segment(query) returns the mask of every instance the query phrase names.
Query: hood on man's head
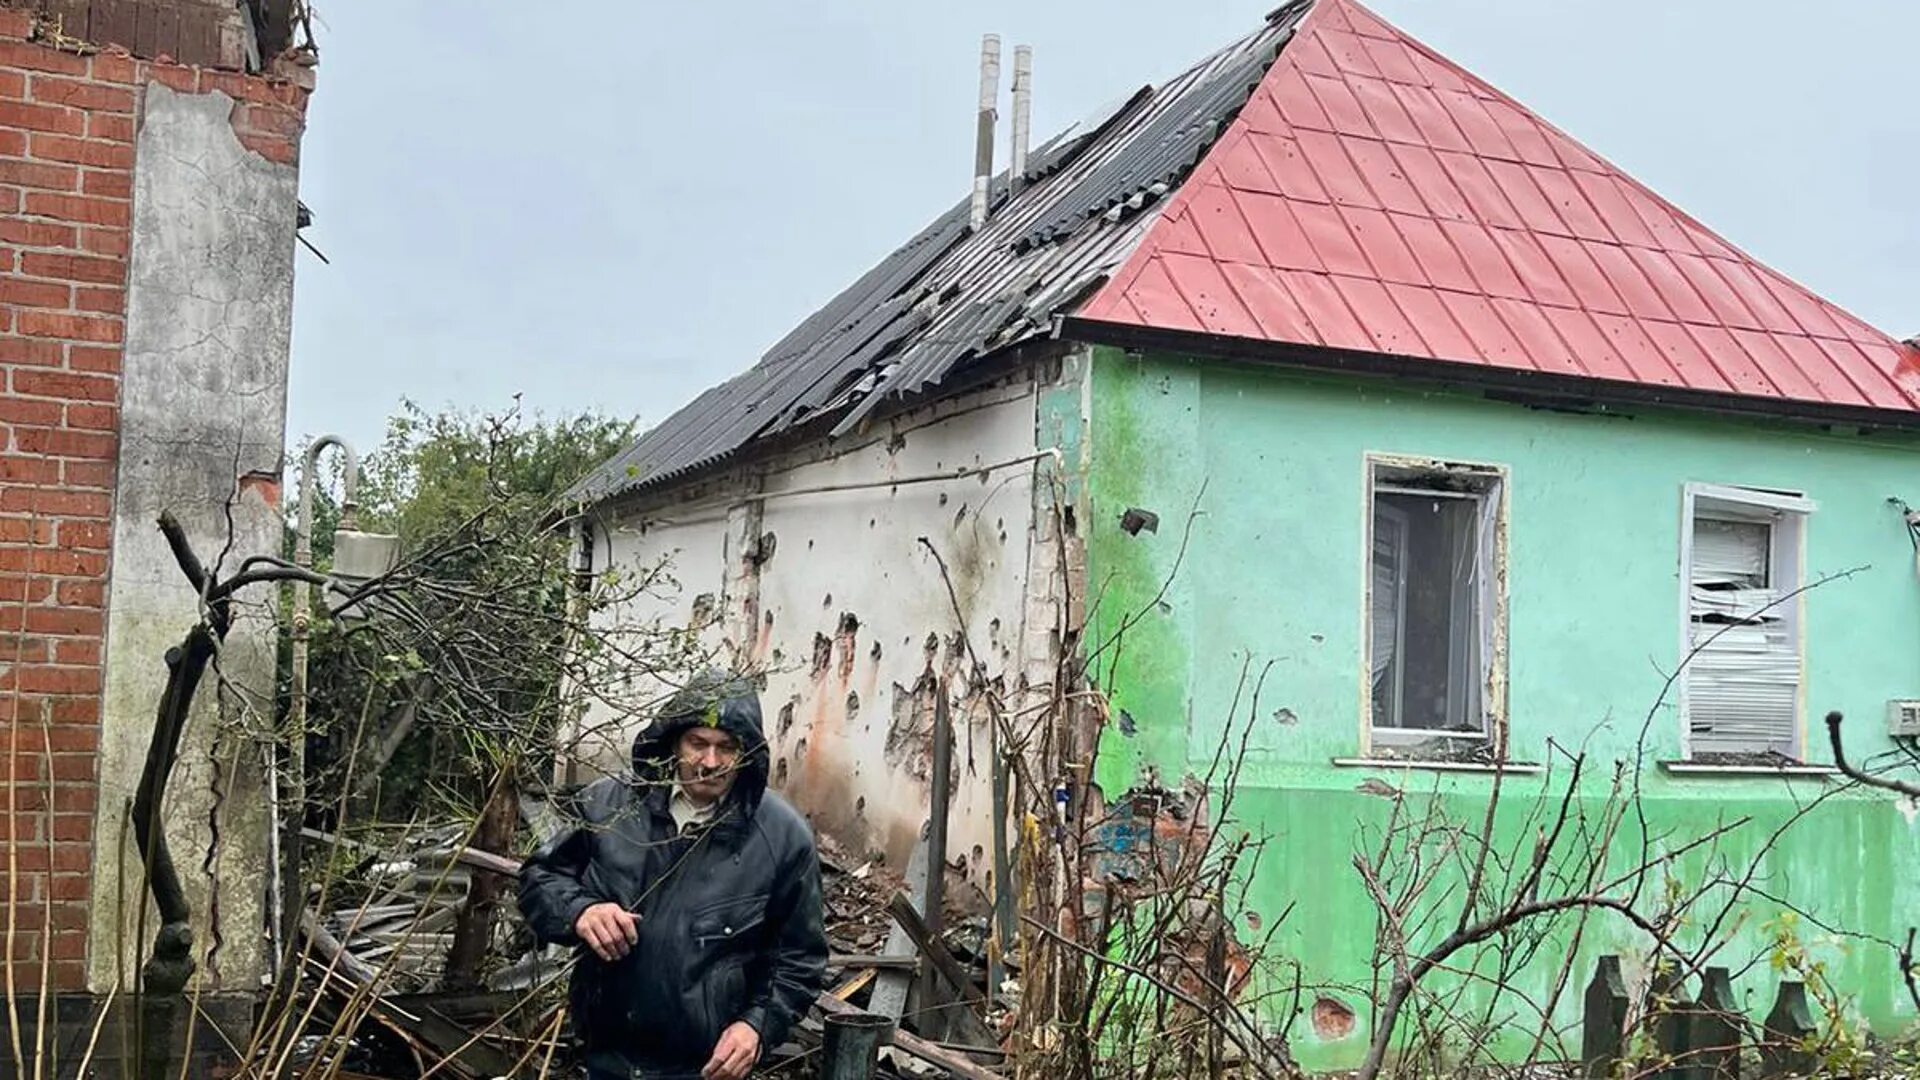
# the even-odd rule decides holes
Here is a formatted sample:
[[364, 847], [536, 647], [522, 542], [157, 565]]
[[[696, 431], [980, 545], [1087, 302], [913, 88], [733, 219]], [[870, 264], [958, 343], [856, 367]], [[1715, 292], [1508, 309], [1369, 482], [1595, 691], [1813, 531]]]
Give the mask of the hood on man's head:
[[758, 693], [748, 678], [711, 668], [693, 677], [659, 710], [652, 721], [636, 737], [632, 750], [634, 774], [644, 780], [664, 781], [671, 778], [678, 738], [687, 730], [702, 725], [722, 730], [740, 742], [742, 754], [733, 790], [749, 807], [756, 805], [767, 783], [769, 760]]

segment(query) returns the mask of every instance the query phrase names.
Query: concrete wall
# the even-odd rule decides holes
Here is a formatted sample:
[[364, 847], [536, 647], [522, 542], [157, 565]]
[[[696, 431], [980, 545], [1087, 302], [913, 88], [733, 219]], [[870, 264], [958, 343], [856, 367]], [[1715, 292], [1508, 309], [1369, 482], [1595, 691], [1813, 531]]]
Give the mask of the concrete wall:
[[[112, 946], [117, 920], [134, 921], [114, 898], [140, 895], [139, 856], [113, 842], [138, 780], [165, 676], [162, 656], [196, 620], [198, 603], [153, 524], [164, 509], [178, 516], [205, 561], [230, 573], [249, 554], [279, 552], [282, 524], [276, 501], [284, 432], [297, 188], [297, 172], [244, 148], [230, 122], [235, 103], [223, 93], [183, 94], [156, 84], [146, 90], [137, 145], [122, 398], [121, 452], [114, 511], [114, 547], [100, 769], [100, 812], [94, 872], [92, 987], [100, 991], [122, 977]], [[205, 986], [226, 989], [254, 988], [263, 969], [266, 844], [270, 823], [262, 788], [262, 754], [273, 729], [273, 590], [257, 590], [246, 603], [186, 733], [164, 816], [195, 915], [196, 947]]]
[[[1803, 491], [1819, 505], [1808, 523], [1807, 577], [1867, 567], [1806, 596], [1805, 759], [1826, 758], [1822, 714], [1845, 710], [1855, 758], [1887, 752], [1885, 701], [1920, 695], [1920, 587], [1906, 530], [1887, 497], [1920, 498], [1920, 441], [1669, 415], [1570, 415], [1374, 382], [1316, 380], [1255, 369], [1099, 353], [1092, 385], [1088, 578], [1106, 587], [1094, 634], [1100, 640], [1125, 612], [1146, 612], [1101, 680], [1128, 721], [1105, 734], [1100, 780], [1111, 794], [1156, 775], [1171, 786], [1205, 770], [1224, 732], [1252, 721], [1251, 754], [1234, 809], [1241, 824], [1269, 838], [1253, 885], [1256, 908], [1269, 918], [1298, 903], [1274, 942], [1277, 954], [1300, 962], [1309, 983], [1368, 985], [1375, 915], [1350, 862], [1367, 831], [1382, 827], [1389, 807], [1368, 780], [1438, 797], [1457, 819], [1478, 823], [1493, 778], [1333, 765], [1362, 752], [1364, 455], [1373, 452], [1495, 464], [1509, 468], [1509, 715], [1512, 759], [1548, 763], [1559, 747], [1586, 747], [1604, 782], [1616, 760], [1632, 761], [1640, 729], [1680, 658], [1680, 562], [1682, 485], [1699, 482]], [[1827, 782], [1733, 775], [1679, 776], [1656, 764], [1682, 756], [1680, 722], [1670, 700], [1653, 714], [1642, 782], [1650, 829], [1675, 842], [1751, 814], [1721, 851], [1736, 868], [1760, 862], [1757, 884], [1841, 927], [1900, 941], [1920, 900], [1920, 821], [1888, 797], [1836, 797], [1788, 832], [1772, 854], [1757, 856], [1766, 835]], [[1874, 1026], [1890, 1034], [1914, 1019], [1890, 949], [1858, 943], [1816, 950]], [[1753, 898], [1722, 961], [1744, 972], [1735, 983], [1762, 1015], [1775, 988], [1762, 926], [1781, 906]], [[1322, 1042], [1304, 1022], [1293, 1044], [1305, 1064], [1335, 1068], [1356, 1062], [1368, 1030], [1364, 1012], [1351, 1037]], [[1598, 952], [1645, 955], [1646, 942], [1604, 918], [1589, 927], [1575, 981], [1582, 985]], [[1543, 780], [1509, 777], [1502, 832], [1517, 838]], [[1257, 716], [1231, 707], [1244, 655], [1257, 671], [1271, 660]], [[1158, 534], [1125, 535], [1115, 522], [1130, 505], [1160, 513]], [[1514, 989], [1544, 1001], [1558, 953], [1515, 980]], [[1186, 517], [1198, 507], [1184, 560], [1178, 555]]]
[[[1028, 616], [1035, 515], [1036, 389], [1026, 379], [893, 419], [851, 443], [789, 457], [668, 498], [621, 506], [607, 522], [615, 564], [634, 568], [673, 556], [679, 591], [649, 613], [683, 621], [701, 593], [717, 598], [722, 615], [717, 632], [747, 665], [763, 670], [775, 785], [852, 852], [882, 852], [896, 865], [904, 865], [926, 815], [934, 680], [950, 679], [957, 733], [951, 857], [983, 882], [988, 840], [988, 728], [969, 689], [970, 665], [957, 630], [963, 620], [985, 680], [1015, 693], [1029, 664], [1047, 666], [1047, 611]], [[960, 615], [937, 562], [923, 536], [947, 565]], [[618, 750], [602, 754], [601, 763], [625, 761], [624, 732]], [[908, 482], [973, 469], [964, 479]]]

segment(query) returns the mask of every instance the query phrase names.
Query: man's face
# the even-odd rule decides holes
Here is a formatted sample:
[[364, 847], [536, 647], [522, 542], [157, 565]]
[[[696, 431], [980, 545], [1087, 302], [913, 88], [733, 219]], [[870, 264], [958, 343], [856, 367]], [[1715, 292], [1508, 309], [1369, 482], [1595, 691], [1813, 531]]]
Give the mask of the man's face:
[[696, 726], [683, 733], [677, 742], [677, 759], [678, 779], [690, 798], [703, 804], [717, 800], [726, 795], [733, 783], [741, 751], [739, 740], [719, 728]]

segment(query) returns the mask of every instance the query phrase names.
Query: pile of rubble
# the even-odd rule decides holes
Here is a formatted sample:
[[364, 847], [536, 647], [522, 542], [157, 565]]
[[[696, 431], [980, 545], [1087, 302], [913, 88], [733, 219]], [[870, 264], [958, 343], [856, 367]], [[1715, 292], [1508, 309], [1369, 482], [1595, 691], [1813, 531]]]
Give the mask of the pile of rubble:
[[[488, 874], [518, 876], [518, 861], [463, 847], [464, 832], [456, 828], [424, 832], [387, 846], [309, 832], [309, 842], [332, 848], [346, 868], [328, 890], [317, 890], [303, 918], [305, 968], [326, 1015], [364, 1017], [363, 1030], [345, 1064], [363, 1076], [417, 1076], [424, 1072], [471, 1080], [515, 1074], [543, 1033], [558, 1029], [569, 952], [538, 948], [507, 902], [496, 924], [484, 986], [455, 989], [445, 986], [445, 961], [475, 877]], [[936, 933], [921, 920], [908, 876], [875, 860], [854, 861], [828, 839], [821, 838], [823, 913], [830, 950], [829, 987], [788, 1044], [770, 1051], [764, 1074], [799, 1079], [816, 1073], [828, 1015], [872, 1011], [899, 1024], [882, 1056], [881, 1076], [992, 1078], [1001, 1056], [987, 1023], [986, 923], [957, 905], [944, 904]]]

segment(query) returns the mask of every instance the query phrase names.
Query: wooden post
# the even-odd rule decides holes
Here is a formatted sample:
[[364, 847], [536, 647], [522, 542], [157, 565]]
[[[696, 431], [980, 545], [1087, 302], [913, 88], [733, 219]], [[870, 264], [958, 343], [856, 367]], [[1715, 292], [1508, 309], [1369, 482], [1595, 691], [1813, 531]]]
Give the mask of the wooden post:
[[1765, 1022], [1765, 1036], [1761, 1046], [1762, 1075], [1769, 1078], [1810, 1076], [1814, 1067], [1814, 1055], [1802, 1045], [1815, 1031], [1805, 993], [1804, 982], [1784, 979], [1779, 986], [1775, 1003]]
[[1729, 969], [1722, 967], [1709, 967], [1704, 972], [1698, 1006], [1691, 1025], [1690, 1040], [1696, 1077], [1700, 1080], [1739, 1080], [1741, 1073], [1741, 1051], [1748, 1029], [1739, 1011], [1731, 985]]
[[1582, 1075], [1592, 1080], [1602, 1080], [1610, 1075], [1623, 1054], [1625, 1024], [1629, 1002], [1621, 972], [1619, 956], [1607, 955], [1599, 958], [1594, 976], [1585, 993], [1583, 1010]]
[[1653, 1075], [1656, 1080], [1693, 1080], [1692, 1033], [1693, 1003], [1686, 999], [1684, 981], [1677, 971], [1669, 969], [1656, 974], [1650, 983], [1647, 1012], [1655, 1049], [1665, 1064]]

